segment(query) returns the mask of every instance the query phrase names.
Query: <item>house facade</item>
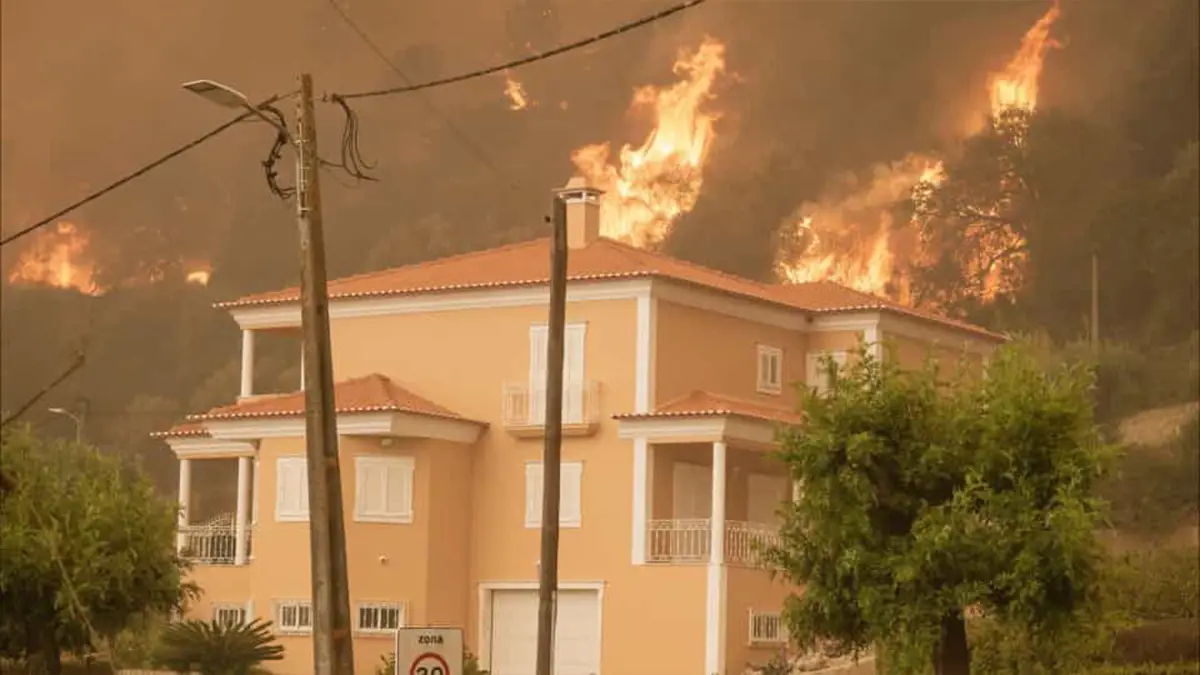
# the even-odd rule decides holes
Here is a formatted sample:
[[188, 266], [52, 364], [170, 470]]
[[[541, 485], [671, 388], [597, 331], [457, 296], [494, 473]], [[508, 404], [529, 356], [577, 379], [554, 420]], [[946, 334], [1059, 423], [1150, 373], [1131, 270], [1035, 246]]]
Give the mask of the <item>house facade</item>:
[[[764, 663], [782, 646], [781, 605], [792, 590], [761, 567], [755, 552], [777, 535], [777, 510], [794, 492], [785, 468], [771, 457], [777, 426], [798, 421], [796, 384], [823, 387], [822, 354], [845, 361], [862, 340], [881, 357], [885, 339], [899, 360], [917, 362], [928, 353], [983, 361], [1003, 337], [828, 283], [775, 286], [744, 280], [599, 237], [599, 192], [574, 182], [566, 191], [569, 253], [564, 378], [560, 560], [555, 659], [559, 675], [706, 675], [742, 672], [748, 663]], [[532, 675], [535, 648], [550, 243], [543, 239], [330, 282], [329, 287], [334, 378], [357, 672], [372, 673], [399, 626], [461, 626], [470, 649], [493, 675]], [[255, 336], [265, 331], [299, 335], [298, 290], [291, 289], [222, 303], [242, 329], [242, 392], [235, 403], [194, 416], [162, 435], [180, 460], [180, 551], [197, 563], [191, 574], [205, 594], [189, 611], [200, 619], [270, 618], [288, 653], [276, 673], [311, 673], [311, 610], [302, 392], [261, 395], [252, 391]], [[203, 523], [188, 519], [193, 465], [214, 460], [237, 460], [237, 505], [228, 515]]]

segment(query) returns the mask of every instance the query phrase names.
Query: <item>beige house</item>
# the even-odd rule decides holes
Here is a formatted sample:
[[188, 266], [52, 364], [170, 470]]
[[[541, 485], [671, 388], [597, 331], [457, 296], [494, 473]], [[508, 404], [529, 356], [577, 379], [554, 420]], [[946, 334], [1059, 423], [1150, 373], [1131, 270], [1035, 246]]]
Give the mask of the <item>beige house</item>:
[[[778, 424], [797, 421], [795, 384], [822, 387], [818, 358], [827, 353], [841, 360], [862, 340], [879, 352], [886, 338], [901, 360], [920, 360], [930, 348], [957, 359], [965, 352], [983, 360], [1003, 337], [829, 283], [771, 287], [600, 238], [598, 192], [583, 186], [567, 192], [569, 238], [560, 571], [556, 659], [558, 675], [706, 675], [733, 673], [769, 659], [782, 645], [781, 602], [791, 590], [758, 565], [755, 544], [776, 537], [778, 507], [793, 491], [785, 468], [770, 457]], [[550, 241], [543, 239], [330, 282], [330, 312], [357, 671], [371, 674], [398, 626], [462, 626], [469, 646], [492, 675], [529, 675], [533, 673]], [[259, 332], [298, 333], [301, 318], [296, 288], [222, 303], [243, 330], [242, 391], [235, 404], [192, 417], [163, 435], [180, 460], [180, 549], [197, 563], [192, 576], [205, 592], [191, 612], [204, 619], [270, 618], [288, 652], [276, 673], [311, 673], [311, 626], [303, 392], [260, 395], [252, 391], [255, 337]], [[237, 459], [236, 509], [206, 524], [188, 521], [191, 468], [196, 462]]]

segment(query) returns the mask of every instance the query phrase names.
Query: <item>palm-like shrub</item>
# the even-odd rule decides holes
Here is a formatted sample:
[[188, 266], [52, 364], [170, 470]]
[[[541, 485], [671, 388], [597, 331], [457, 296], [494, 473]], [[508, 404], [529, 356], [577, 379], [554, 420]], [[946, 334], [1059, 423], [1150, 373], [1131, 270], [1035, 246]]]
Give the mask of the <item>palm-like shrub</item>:
[[284, 648], [276, 642], [270, 630], [272, 622], [257, 619], [249, 623], [229, 624], [212, 621], [189, 620], [173, 624], [164, 631], [156, 656], [159, 665], [178, 673], [196, 673], [200, 675], [249, 675], [263, 671], [261, 663], [282, 660]]

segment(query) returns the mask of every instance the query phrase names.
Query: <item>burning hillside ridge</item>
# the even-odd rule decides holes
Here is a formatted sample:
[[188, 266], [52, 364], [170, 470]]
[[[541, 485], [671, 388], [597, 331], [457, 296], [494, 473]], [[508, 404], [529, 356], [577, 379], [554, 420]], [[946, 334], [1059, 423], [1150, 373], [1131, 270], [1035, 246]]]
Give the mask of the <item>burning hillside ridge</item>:
[[[91, 234], [70, 221], [60, 221], [51, 229], [44, 230], [33, 237], [10, 268], [6, 277], [9, 283], [15, 285], [37, 285], [74, 290], [86, 295], [98, 296], [110, 290], [98, 282], [98, 268], [91, 249]], [[212, 274], [212, 265], [206, 260], [185, 260], [177, 263], [161, 262], [150, 267], [143, 273], [122, 282], [122, 286], [151, 284], [164, 280], [173, 267], [179, 269], [187, 283], [207, 286]]]
[[[931, 156], [912, 154], [903, 160], [875, 167], [870, 177], [860, 181], [853, 176], [836, 183], [818, 201], [802, 204], [781, 227], [781, 242], [776, 261], [776, 273], [781, 280], [793, 283], [825, 279], [838, 282], [860, 290], [911, 303], [908, 270], [933, 258], [935, 242], [920, 242], [913, 225], [911, 207], [907, 218], [897, 220], [897, 214], [915, 202], [921, 193], [934, 189], [946, 178], [942, 162]], [[1033, 111], [1037, 106], [1038, 84], [1047, 52], [1058, 45], [1050, 36], [1050, 29], [1062, 13], [1057, 2], [1025, 33], [1019, 49], [1003, 69], [989, 77], [990, 113], [994, 119], [1004, 119], [1010, 110]], [[991, 231], [979, 253], [979, 260], [969, 261], [965, 268], [979, 278], [975, 293], [984, 301], [1012, 288], [1020, 272], [1013, 264], [1004, 269], [987, 263], [995, 250], [1023, 248], [1017, 233]]]
[[692, 210], [701, 192], [704, 166], [714, 137], [714, 124], [719, 117], [718, 113], [702, 110], [703, 105], [713, 98], [712, 89], [717, 78], [725, 69], [724, 44], [707, 37], [694, 52], [682, 50], [672, 69], [681, 79], [668, 88], [645, 86], [635, 92], [631, 109], [652, 108], [656, 123], [640, 147], [622, 146], [615, 165], [610, 163], [610, 144], [602, 143], [579, 148], [572, 155], [573, 163], [595, 185], [607, 192], [602, 203], [601, 229], [604, 236], [642, 247], [655, 247], [665, 239], [680, 216]]

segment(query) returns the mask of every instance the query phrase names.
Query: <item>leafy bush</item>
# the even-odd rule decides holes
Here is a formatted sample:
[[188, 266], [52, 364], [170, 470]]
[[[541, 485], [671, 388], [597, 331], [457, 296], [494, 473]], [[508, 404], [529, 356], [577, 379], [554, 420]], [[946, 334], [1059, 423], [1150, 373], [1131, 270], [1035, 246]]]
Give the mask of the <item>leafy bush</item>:
[[[489, 675], [489, 671], [480, 669], [477, 658], [474, 654], [464, 647], [463, 658], [463, 675]], [[381, 665], [376, 668], [376, 675], [396, 675], [396, 658], [394, 652], [381, 657]]]
[[260, 665], [264, 662], [282, 660], [284, 648], [275, 643], [275, 637], [270, 630], [272, 622], [257, 619], [247, 624], [224, 624], [214, 621], [188, 620], [170, 625], [163, 633], [156, 657], [157, 664], [179, 673], [197, 673], [201, 675], [247, 675], [264, 672]]
[[1135, 448], [1127, 450], [1119, 462], [1113, 475], [1102, 487], [1101, 494], [1110, 503], [1110, 523], [1122, 531], [1153, 534], [1166, 534], [1196, 513], [1200, 503], [1200, 417], [1194, 417], [1180, 429], [1180, 435], [1166, 447], [1150, 450]]
[[1116, 635], [1113, 652], [1107, 661], [1116, 664], [1168, 664], [1186, 661], [1191, 662], [1200, 660], [1200, 623], [1194, 617], [1149, 622], [1122, 631]]
[[1200, 603], [1200, 551], [1191, 548], [1146, 551], [1127, 555], [1117, 564], [1113, 587], [1117, 605], [1133, 618], [1139, 620], [1156, 620], [1196, 618]]
[[1181, 663], [1162, 664], [1116, 665], [1106, 665], [1088, 670], [1082, 675], [1194, 675], [1200, 671], [1200, 663], [1194, 662], [1179, 662]]

